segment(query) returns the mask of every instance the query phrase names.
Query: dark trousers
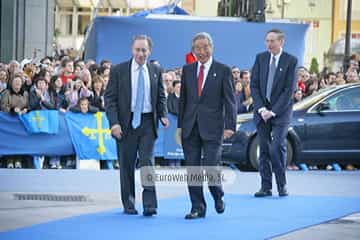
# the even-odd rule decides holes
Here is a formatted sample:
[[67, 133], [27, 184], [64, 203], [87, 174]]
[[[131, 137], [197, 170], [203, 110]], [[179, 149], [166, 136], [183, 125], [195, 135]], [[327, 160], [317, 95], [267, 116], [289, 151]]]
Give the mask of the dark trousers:
[[[212, 140], [204, 140], [201, 138], [197, 124], [195, 124], [190, 134], [186, 139], [182, 139], [182, 145], [184, 152], [185, 158], [185, 162], [187, 167], [188, 181], [188, 189], [192, 205], [192, 210], [206, 210], [206, 204], [203, 193], [203, 186], [202, 182], [197, 182], [189, 181], [189, 177], [198, 175], [197, 176], [202, 174], [198, 167], [203, 166], [208, 166], [211, 168], [206, 168], [206, 173], [210, 176], [215, 178], [214, 181], [209, 184], [209, 189], [211, 194], [215, 201], [220, 200], [224, 194], [221, 182], [219, 178], [220, 174], [219, 165], [221, 154], [221, 145], [222, 139]], [[201, 156], [203, 152], [203, 160]]]
[[[153, 151], [155, 139], [155, 135], [153, 127], [153, 117], [151, 113], [149, 114], [142, 114], [140, 127], [136, 129], [130, 127], [127, 133], [118, 143], [118, 154], [120, 161], [120, 175], [121, 197], [124, 208], [134, 208], [135, 204], [135, 168], [137, 157], [139, 161], [141, 178], [143, 180], [143, 175], [149, 173], [148, 168], [145, 172], [143, 167], [148, 167], [152, 168], [154, 164]], [[148, 184], [144, 185], [142, 180], [143, 193], [142, 191], [143, 206], [145, 210], [150, 208], [154, 209], [157, 208], [157, 201], [155, 188], [155, 184]]]
[[268, 190], [272, 189], [272, 172], [274, 172], [278, 189], [283, 188], [286, 184], [286, 177], [285, 173], [286, 167], [287, 148], [286, 138], [287, 134], [288, 124], [273, 124], [271, 120], [267, 122], [262, 121], [257, 125], [257, 129], [260, 146], [260, 162], [259, 171], [261, 176], [261, 180], [262, 188]]

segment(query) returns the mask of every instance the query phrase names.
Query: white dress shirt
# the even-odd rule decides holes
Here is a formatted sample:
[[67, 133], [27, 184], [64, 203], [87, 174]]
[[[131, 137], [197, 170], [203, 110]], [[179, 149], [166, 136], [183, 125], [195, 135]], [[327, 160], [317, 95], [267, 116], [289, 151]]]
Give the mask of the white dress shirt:
[[[132, 93], [131, 102], [131, 111], [134, 112], [136, 103], [137, 90], [138, 84], [139, 69], [140, 65], [133, 59], [132, 58], [131, 69], [131, 89]], [[144, 87], [145, 85], [144, 98], [143, 113], [148, 113], [152, 112], [151, 97], [151, 91], [149, 73], [146, 63], [143, 66], [143, 73], [145, 82]]]
[[274, 55], [271, 53], [271, 55], [269, 63], [269, 68], [271, 64], [271, 62], [273, 57], [275, 57], [276, 62], [275, 60], [275, 65], [277, 68], [279, 61], [279, 60], [283, 50], [282, 49], [281, 47], [280, 50], [278, 54]]
[[[272, 63], [272, 58], [275, 57], [275, 64], [276, 68], [277, 68], [281, 54], [282, 54], [283, 50], [281, 47], [280, 50], [278, 54], [274, 55], [271, 52], [270, 55], [271, 53], [269, 64], [269, 68], [270, 70], [271, 61]], [[267, 110], [266, 107], [262, 107], [258, 109], [258, 113], [260, 113], [260, 115], [263, 111]], [[271, 112], [274, 118], [276, 115], [275, 113], [271, 111]]]
[[[204, 76], [202, 84], [202, 90], [205, 84], [206, 79], [210, 68], [213, 60], [212, 56], [211, 56], [208, 61], [204, 64]], [[198, 78], [200, 72], [200, 68], [202, 64], [202, 63], [198, 61], [197, 68], [197, 80]]]

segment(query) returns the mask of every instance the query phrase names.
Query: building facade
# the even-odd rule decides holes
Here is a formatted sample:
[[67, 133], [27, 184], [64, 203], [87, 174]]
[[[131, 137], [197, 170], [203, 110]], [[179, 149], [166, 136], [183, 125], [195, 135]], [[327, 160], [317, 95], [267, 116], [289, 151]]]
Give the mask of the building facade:
[[[346, 18], [347, 0], [265, 0], [265, 13], [266, 21], [275, 21], [301, 23], [305, 23], [309, 24], [309, 29], [306, 38], [306, 44], [304, 65], [309, 68], [312, 58], [316, 58], [321, 69], [327, 62], [326, 56], [329, 49], [340, 40], [344, 39], [346, 26]], [[223, 6], [227, 6], [223, 10], [227, 16], [238, 16], [235, 8], [241, 6], [244, 8], [258, 0], [221, 0]], [[360, 39], [360, 1], [352, 1], [352, 39]]]
[[53, 51], [53, 38], [54, 14], [55, 0], [33, 0], [29, 1], [25, 0], [0, 0], [0, 62], [8, 62], [13, 59], [20, 60], [26, 58], [30, 58], [37, 60], [46, 55], [51, 55]]

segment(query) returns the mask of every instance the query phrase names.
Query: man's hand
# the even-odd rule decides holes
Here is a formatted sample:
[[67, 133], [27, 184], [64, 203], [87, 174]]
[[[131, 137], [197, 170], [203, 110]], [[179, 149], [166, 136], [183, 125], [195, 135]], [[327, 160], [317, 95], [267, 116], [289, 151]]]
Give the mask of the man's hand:
[[235, 132], [229, 129], [225, 129], [223, 134], [224, 138], [225, 139], [230, 138], [234, 133]]
[[165, 128], [168, 128], [170, 124], [168, 118], [164, 117], [163, 116], [160, 120], [162, 124]]
[[267, 119], [268, 121], [272, 116], [273, 118], [273, 113], [272, 115], [271, 111], [265, 110], [261, 112], [261, 116], [265, 123], [266, 121], [267, 123]]
[[123, 135], [121, 127], [119, 124], [116, 124], [111, 127], [111, 132], [112, 136], [118, 139], [119, 141], [122, 137], [122, 133]]

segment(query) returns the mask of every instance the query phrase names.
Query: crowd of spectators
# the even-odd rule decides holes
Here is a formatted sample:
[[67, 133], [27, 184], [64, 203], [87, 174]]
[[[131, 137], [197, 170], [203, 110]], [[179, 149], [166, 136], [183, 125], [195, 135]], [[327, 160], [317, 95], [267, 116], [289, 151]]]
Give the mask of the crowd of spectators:
[[[14, 60], [9, 62], [8, 64], [0, 63], [0, 111], [12, 114], [24, 114], [33, 110], [58, 110], [62, 112], [70, 111], [81, 113], [104, 111], [104, 91], [108, 82], [111, 65], [110, 61], [104, 60], [97, 64], [92, 60], [85, 61], [79, 60], [75, 61], [65, 54], [57, 58], [47, 57], [41, 59], [38, 63], [30, 59], [23, 59], [20, 63]], [[34, 158], [43, 159], [43, 156], [24, 157], [14, 156], [2, 156], [2, 166], [10, 168], [21, 168], [25, 166], [31, 166], [29, 159]], [[50, 168], [70, 168], [74, 167], [74, 156], [63, 158], [61, 162], [59, 157], [47, 157], [44, 166]]]

